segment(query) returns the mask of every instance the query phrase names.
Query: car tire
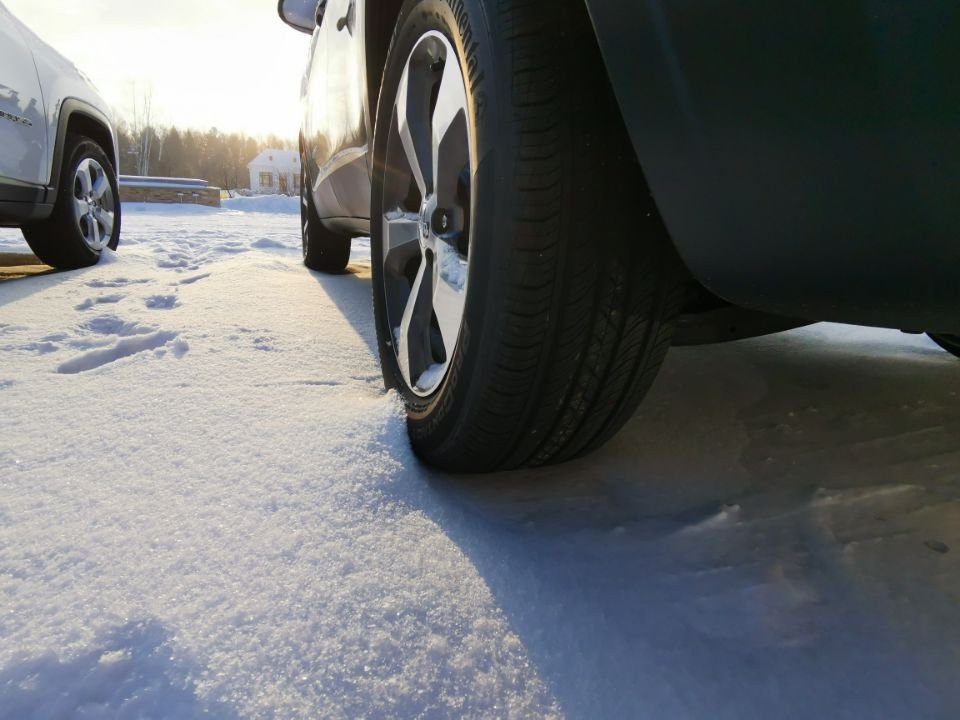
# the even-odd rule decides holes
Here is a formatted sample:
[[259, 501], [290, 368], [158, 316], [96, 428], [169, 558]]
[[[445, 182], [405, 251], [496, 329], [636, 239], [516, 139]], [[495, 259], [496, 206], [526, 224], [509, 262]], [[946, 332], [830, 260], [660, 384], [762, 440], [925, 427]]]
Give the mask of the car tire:
[[116, 173], [112, 163], [100, 145], [90, 138], [78, 135], [67, 135], [64, 148], [64, 160], [60, 172], [57, 197], [52, 214], [46, 220], [23, 227], [22, 232], [31, 249], [43, 263], [61, 269], [73, 269], [97, 264], [104, 248], [115, 250], [119, 241], [121, 218], [121, 204]]
[[[625, 424], [650, 386], [667, 351], [685, 291], [685, 273], [656, 210], [622, 122], [583, 4], [535, 0], [497, 5], [476, 0], [406, 0], [388, 50], [375, 129], [371, 221], [372, 270], [375, 320], [385, 384], [399, 392], [405, 402], [412, 448], [424, 461], [449, 472], [488, 472], [569, 460], [597, 448]], [[459, 330], [451, 319], [460, 313]]]
[[932, 333], [928, 336], [943, 349], [957, 357], [960, 358], [960, 335], [952, 334], [940, 334]]
[[334, 233], [323, 226], [315, 208], [311, 194], [309, 178], [301, 157], [301, 220], [303, 261], [305, 266], [313, 270], [329, 273], [341, 273], [346, 267], [350, 258], [351, 238]]

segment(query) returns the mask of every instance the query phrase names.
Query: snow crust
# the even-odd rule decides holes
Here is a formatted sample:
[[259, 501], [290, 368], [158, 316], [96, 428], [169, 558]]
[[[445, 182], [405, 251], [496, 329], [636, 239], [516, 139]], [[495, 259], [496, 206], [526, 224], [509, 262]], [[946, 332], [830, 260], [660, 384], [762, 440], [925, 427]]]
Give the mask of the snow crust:
[[[724, 346], [673, 349], [648, 400], [622, 433], [592, 457], [559, 467], [480, 478], [444, 478], [420, 465], [409, 450], [400, 402], [382, 389], [370, 308], [369, 244], [355, 241], [351, 272], [336, 277], [310, 273], [300, 264], [298, 200], [274, 197], [227, 200], [223, 209], [126, 204], [121, 251], [93, 269], [0, 282], [0, 718], [354, 718], [358, 717], [785, 718], [956, 718], [960, 707], [960, 394], [960, 363], [922, 337], [828, 324]], [[0, 253], [27, 252], [17, 232], [0, 229]]]

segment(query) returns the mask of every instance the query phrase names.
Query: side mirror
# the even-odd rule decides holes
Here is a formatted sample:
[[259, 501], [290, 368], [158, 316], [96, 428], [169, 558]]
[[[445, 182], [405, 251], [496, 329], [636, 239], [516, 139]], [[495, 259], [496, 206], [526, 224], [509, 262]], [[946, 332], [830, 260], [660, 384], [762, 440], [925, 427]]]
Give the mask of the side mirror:
[[278, 13], [282, 21], [297, 30], [311, 35], [322, 19], [326, 4], [326, 0], [278, 0]]

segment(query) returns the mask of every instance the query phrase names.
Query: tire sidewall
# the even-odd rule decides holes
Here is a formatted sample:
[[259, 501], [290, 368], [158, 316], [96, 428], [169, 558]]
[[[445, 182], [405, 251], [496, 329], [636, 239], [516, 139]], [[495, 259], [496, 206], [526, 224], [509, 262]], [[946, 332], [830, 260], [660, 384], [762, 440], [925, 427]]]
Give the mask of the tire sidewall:
[[[482, 388], [485, 363], [492, 363], [482, 338], [496, 328], [499, 301], [504, 295], [505, 264], [512, 231], [503, 218], [512, 217], [507, 184], [502, 180], [510, 163], [509, 150], [495, 140], [502, 135], [494, 58], [498, 55], [484, 6], [479, 0], [408, 0], [401, 12], [390, 49], [381, 89], [374, 139], [374, 163], [371, 212], [371, 237], [374, 310], [384, 383], [401, 395], [407, 408], [409, 432], [415, 449], [430, 456], [441, 452], [455, 432], [459, 419], [468, 415]], [[393, 346], [393, 334], [387, 319], [382, 267], [382, 211], [384, 150], [392, 120], [396, 90], [407, 58], [421, 36], [430, 30], [442, 33], [455, 49], [465, 82], [471, 132], [472, 178], [470, 217], [470, 250], [467, 295], [460, 335], [444, 380], [430, 396], [423, 397], [411, 392], [402, 376]]]
[[308, 187], [309, 182], [304, 163], [304, 157], [301, 155], [301, 169], [300, 173], [301, 177], [300, 206], [301, 230], [301, 242], [302, 258], [306, 261], [308, 254], [308, 223], [312, 222], [311, 214], [312, 206], [311, 200], [309, 195], [310, 191]]
[[309, 185], [309, 173], [302, 166], [301, 171], [302, 184], [300, 197], [301, 218], [302, 261], [307, 268], [320, 272], [331, 273], [342, 273], [350, 261], [351, 237], [333, 232], [324, 226], [316, 210]]

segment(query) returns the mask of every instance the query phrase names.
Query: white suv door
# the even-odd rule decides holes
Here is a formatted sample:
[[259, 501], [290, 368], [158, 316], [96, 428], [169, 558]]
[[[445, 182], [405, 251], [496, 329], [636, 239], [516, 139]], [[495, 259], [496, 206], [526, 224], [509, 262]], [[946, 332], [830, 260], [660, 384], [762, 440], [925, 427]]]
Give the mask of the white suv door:
[[43, 97], [32, 53], [19, 33], [18, 24], [6, 8], [0, 2], [0, 177], [38, 185], [47, 183], [47, 138]]

